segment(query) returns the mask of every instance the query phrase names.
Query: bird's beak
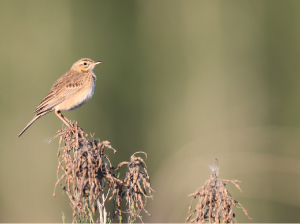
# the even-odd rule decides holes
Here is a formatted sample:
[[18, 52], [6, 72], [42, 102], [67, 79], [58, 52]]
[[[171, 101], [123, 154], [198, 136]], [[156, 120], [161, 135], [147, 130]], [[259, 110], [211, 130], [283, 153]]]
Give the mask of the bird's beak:
[[100, 61], [98, 61], [93, 63], [96, 65], [103, 63]]

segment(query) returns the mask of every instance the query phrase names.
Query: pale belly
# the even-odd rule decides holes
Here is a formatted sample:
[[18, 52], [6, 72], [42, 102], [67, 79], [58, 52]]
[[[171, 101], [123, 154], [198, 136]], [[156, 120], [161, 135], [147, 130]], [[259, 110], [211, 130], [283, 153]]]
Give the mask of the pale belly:
[[95, 85], [97, 83], [93, 82], [92, 82], [90, 86], [82, 90], [63, 102], [57, 105], [54, 109], [57, 111], [57, 110], [64, 111], [68, 111], [75, 110], [79, 108], [84, 104], [91, 99], [94, 93]]

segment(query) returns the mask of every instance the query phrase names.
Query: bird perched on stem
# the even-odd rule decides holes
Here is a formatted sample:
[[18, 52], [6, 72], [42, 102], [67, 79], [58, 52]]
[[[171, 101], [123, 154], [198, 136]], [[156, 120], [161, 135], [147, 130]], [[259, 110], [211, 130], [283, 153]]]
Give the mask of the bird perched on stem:
[[93, 72], [95, 65], [100, 64], [100, 61], [96, 62], [92, 60], [87, 58], [83, 58], [74, 63], [69, 71], [62, 76], [55, 82], [51, 88], [49, 93], [35, 110], [36, 115], [33, 118], [20, 133], [18, 136], [19, 137], [39, 118], [48, 113], [54, 111], [57, 116], [69, 127], [72, 127], [72, 123], [65, 117], [61, 113], [61, 111], [68, 111], [76, 109], [80, 107], [85, 103], [93, 97], [96, 80], [96, 76]]

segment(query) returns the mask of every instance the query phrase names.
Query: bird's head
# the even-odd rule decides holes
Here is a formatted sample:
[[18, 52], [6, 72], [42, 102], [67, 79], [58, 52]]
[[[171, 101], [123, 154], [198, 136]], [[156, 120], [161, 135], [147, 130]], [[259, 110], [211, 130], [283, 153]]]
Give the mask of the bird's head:
[[96, 65], [101, 63], [103, 62], [99, 61], [96, 62], [88, 58], [84, 58], [79, 60], [73, 64], [71, 70], [77, 71], [80, 72], [88, 72], [93, 70], [95, 66]]

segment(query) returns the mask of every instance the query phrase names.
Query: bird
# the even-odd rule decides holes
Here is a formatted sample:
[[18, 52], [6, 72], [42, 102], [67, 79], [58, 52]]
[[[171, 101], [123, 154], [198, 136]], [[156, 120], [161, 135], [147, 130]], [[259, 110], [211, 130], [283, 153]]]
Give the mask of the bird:
[[54, 111], [57, 116], [70, 128], [72, 127], [72, 123], [68, 119], [62, 115], [61, 111], [69, 111], [74, 110], [79, 108], [89, 100], [91, 99], [94, 93], [97, 78], [93, 71], [94, 67], [103, 62], [99, 61], [94, 61], [88, 58], [82, 58], [73, 64], [70, 70], [58, 79], [52, 86], [48, 94], [38, 106], [34, 111], [35, 115], [33, 118], [20, 133], [18, 136], [19, 137], [38, 119], [48, 113]]

